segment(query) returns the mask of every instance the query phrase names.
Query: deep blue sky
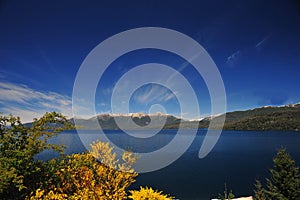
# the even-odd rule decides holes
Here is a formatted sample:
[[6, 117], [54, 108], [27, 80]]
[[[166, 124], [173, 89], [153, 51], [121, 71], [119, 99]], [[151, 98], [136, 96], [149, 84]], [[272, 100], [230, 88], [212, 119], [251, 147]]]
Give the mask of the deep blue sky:
[[[71, 101], [73, 84], [78, 70], [82, 62], [89, 52], [102, 41], [113, 35], [126, 30], [141, 27], [162, 27], [176, 30], [193, 38], [203, 46], [215, 62], [223, 78], [227, 95], [228, 111], [245, 109], [268, 105], [279, 105], [300, 102], [299, 86], [300, 64], [300, 2], [295, 0], [269, 1], [254, 0], [250, 1], [215, 0], [209, 1], [62, 1], [58, 0], [44, 1], [9, 1], [1, 0], [0, 8], [0, 111], [20, 115], [27, 120], [33, 116], [37, 116], [46, 111], [55, 110], [71, 116]], [[109, 104], [110, 90], [113, 86], [114, 80], [121, 76], [122, 70], [151, 61], [159, 62], [170, 65], [176, 69], [180, 67], [185, 61], [165, 52], [155, 51], [142, 51], [122, 57], [111, 66], [97, 92], [97, 112], [110, 112]], [[145, 87], [136, 92], [136, 102], [132, 104], [131, 110], [147, 112], [148, 107], [142, 104], [138, 97], [164, 88]], [[203, 83], [199, 83], [199, 88], [195, 87], [200, 102], [206, 107], [210, 106], [205, 93]], [[169, 113], [178, 114], [177, 100], [164, 101]], [[182, 73], [192, 81], [201, 81], [201, 77], [194, 76], [192, 66]], [[159, 98], [154, 98], [146, 103], [159, 103]], [[203, 108], [202, 115], [209, 113], [209, 109]], [[192, 114], [184, 117], [193, 118]], [[165, 90], [165, 96], [170, 91]]]

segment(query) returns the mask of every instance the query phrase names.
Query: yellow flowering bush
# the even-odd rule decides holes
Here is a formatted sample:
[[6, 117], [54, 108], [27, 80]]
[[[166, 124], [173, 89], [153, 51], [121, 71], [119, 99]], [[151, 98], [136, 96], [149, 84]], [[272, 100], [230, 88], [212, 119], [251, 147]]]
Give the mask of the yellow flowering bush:
[[117, 159], [117, 156], [112, 147], [108, 143], [98, 142], [93, 142], [91, 152], [80, 154], [75, 154], [68, 156], [59, 163], [59, 168], [56, 172], [54, 177], [47, 184], [47, 188], [43, 189], [44, 190], [38, 189], [30, 198], [31, 200], [40, 199], [70, 199], [75, 200], [80, 199], [87, 200], [91, 199], [98, 200], [118, 200], [127, 199], [126, 189], [134, 182], [137, 175], [132, 168], [132, 164], [136, 161], [136, 157], [131, 152], [123, 152], [121, 160]]
[[153, 190], [151, 187], [140, 187], [140, 190], [132, 190], [130, 191], [131, 195], [129, 197], [130, 199], [137, 200], [171, 200], [175, 198], [166, 194], [162, 194], [162, 191]]

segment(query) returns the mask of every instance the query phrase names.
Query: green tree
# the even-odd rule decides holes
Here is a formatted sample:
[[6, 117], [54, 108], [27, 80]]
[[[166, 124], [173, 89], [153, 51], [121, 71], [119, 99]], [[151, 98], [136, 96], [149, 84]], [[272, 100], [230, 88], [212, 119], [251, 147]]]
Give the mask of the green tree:
[[264, 189], [260, 181], [258, 180], [256, 180], [255, 187], [255, 191], [254, 189], [255, 194], [254, 198], [256, 199], [254, 200], [266, 200], [265, 190]]
[[11, 115], [7, 116], [1, 114], [0, 117], [0, 199], [24, 199], [30, 192], [35, 190], [43, 185], [48, 176], [51, 174], [51, 165], [54, 161], [48, 162], [43, 162], [34, 158], [39, 153], [46, 149], [51, 149], [62, 153], [63, 147], [58, 145], [48, 144], [48, 139], [63, 130], [68, 129], [73, 127], [64, 116], [55, 112], [47, 113], [39, 119], [34, 119], [32, 125], [23, 125], [19, 117], [15, 117]]
[[[270, 168], [271, 178], [266, 180], [267, 184], [266, 189], [262, 189], [261, 185], [256, 186], [255, 196], [262, 197], [266, 196], [266, 199], [281, 200], [299, 200], [300, 196], [300, 181], [299, 168], [295, 166], [295, 161], [291, 157], [286, 151], [285, 149], [280, 149], [277, 154], [273, 159], [274, 166], [271, 170]], [[258, 194], [262, 192], [262, 195]]]

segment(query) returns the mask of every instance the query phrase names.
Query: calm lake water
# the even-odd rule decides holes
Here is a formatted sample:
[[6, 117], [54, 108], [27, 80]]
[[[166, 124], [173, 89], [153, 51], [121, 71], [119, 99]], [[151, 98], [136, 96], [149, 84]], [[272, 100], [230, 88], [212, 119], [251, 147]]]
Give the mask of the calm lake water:
[[[300, 161], [300, 132], [285, 132], [269, 131], [265, 132], [259, 131], [223, 131], [220, 138], [214, 148], [209, 155], [202, 159], [198, 159], [198, 153], [206, 132], [205, 130], [198, 130], [197, 135], [192, 144], [188, 149], [183, 156], [170, 165], [158, 171], [141, 174], [137, 177], [137, 181], [131, 187], [135, 189], [146, 185], [161, 190], [174, 196], [179, 199], [191, 199], [195, 200], [200, 199], [210, 199], [223, 192], [225, 182], [228, 189], [232, 189], [236, 196], [244, 196], [253, 194], [254, 183], [257, 178], [262, 179], [268, 175], [268, 168], [272, 167], [272, 159], [276, 152], [280, 147], [285, 147], [295, 160], [299, 167]], [[138, 152], [147, 152], [158, 149], [169, 143], [175, 136], [177, 130], [164, 130], [150, 139], [146, 139], [129, 137], [120, 131], [107, 131], [110, 140], [121, 147], [128, 148]], [[66, 131], [51, 139], [52, 143], [66, 144], [66, 148], [65, 152], [68, 154], [82, 152], [86, 150], [76, 131]], [[55, 156], [51, 151], [45, 151], [36, 158], [43, 159], [48, 159]], [[86, 131], [87, 137], [91, 142], [97, 138], [98, 131]], [[188, 131], [183, 137], [189, 137]]]

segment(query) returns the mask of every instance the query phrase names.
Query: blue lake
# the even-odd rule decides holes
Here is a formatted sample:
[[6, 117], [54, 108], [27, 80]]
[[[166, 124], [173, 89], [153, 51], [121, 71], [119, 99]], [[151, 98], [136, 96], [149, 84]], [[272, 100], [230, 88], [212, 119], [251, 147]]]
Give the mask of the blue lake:
[[[131, 188], [139, 188], [139, 186], [150, 186], [156, 189], [161, 190], [174, 196], [179, 199], [210, 199], [223, 192], [225, 182], [228, 189], [232, 189], [235, 196], [241, 196], [252, 195], [253, 193], [255, 178], [264, 179], [268, 174], [268, 169], [272, 167], [272, 159], [276, 153], [277, 148], [285, 147], [295, 160], [299, 167], [300, 161], [300, 132], [254, 131], [223, 131], [219, 140], [211, 152], [203, 159], [198, 159], [198, 153], [206, 132], [205, 130], [198, 130], [197, 135], [191, 145], [181, 157], [170, 165], [157, 171], [140, 174]], [[137, 152], [149, 152], [159, 149], [170, 142], [176, 134], [177, 130], [163, 130], [156, 135], [148, 139], [129, 137], [124, 133], [120, 131], [106, 131], [108, 138], [117, 145], [123, 148], [128, 148]], [[86, 149], [76, 131], [66, 131], [51, 139], [49, 142], [67, 145], [65, 151], [68, 154], [82, 152]], [[97, 139], [98, 131], [86, 131], [86, 137], [91, 142]], [[56, 155], [50, 151], [45, 151], [36, 158], [42, 159], [48, 159]], [[187, 129], [187, 134], [180, 137], [189, 137], [189, 132]]]

